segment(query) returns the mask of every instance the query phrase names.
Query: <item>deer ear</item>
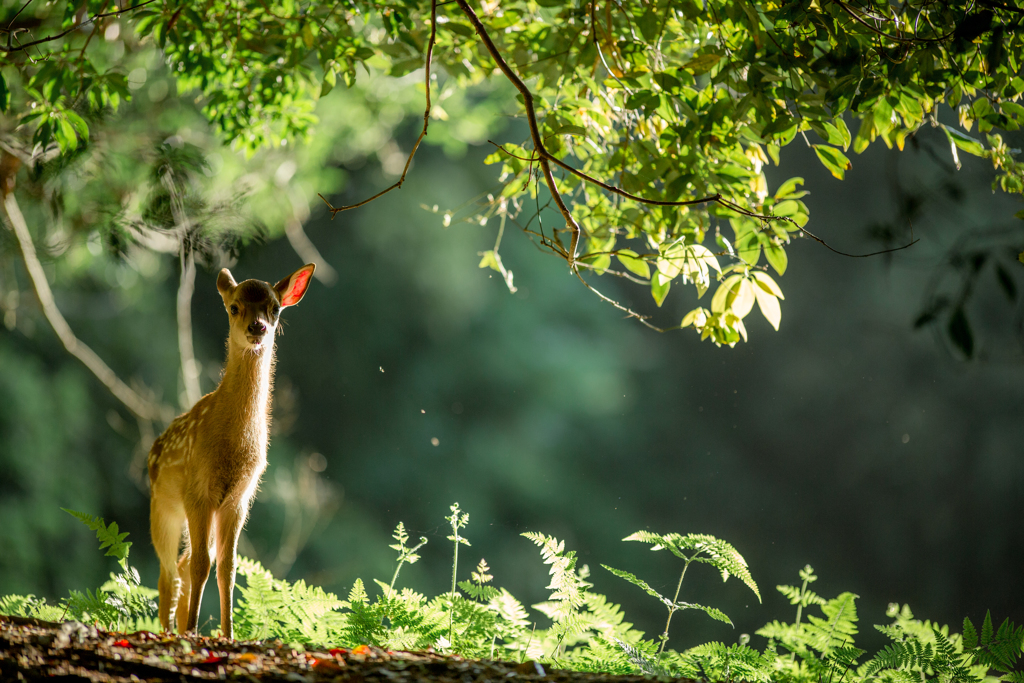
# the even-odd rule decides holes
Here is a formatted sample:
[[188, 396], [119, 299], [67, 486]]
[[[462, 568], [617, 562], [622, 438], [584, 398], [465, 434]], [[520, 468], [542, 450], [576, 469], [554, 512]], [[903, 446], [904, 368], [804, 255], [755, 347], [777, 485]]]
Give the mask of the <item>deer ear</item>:
[[225, 299], [232, 294], [237, 285], [237, 283], [227, 268], [223, 268], [220, 272], [217, 279], [217, 286], [218, 290], [222, 296]]
[[307, 264], [289, 276], [278, 282], [274, 287], [280, 298], [282, 307], [292, 306], [300, 302], [306, 292], [312, 275], [315, 269], [315, 264]]

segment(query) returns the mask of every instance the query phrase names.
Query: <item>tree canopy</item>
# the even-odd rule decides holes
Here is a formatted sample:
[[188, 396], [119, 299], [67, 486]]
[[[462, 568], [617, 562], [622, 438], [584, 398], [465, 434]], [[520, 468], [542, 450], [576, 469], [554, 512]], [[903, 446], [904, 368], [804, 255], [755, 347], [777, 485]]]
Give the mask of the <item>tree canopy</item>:
[[[659, 307], [673, 285], [693, 285], [701, 302], [679, 323], [722, 345], [747, 338], [743, 320], [755, 306], [778, 329], [783, 293], [776, 280], [788, 267], [787, 247], [795, 237], [813, 239], [834, 250], [813, 233], [799, 177], [769, 189], [764, 170], [795, 139], [812, 146], [824, 169], [840, 179], [850, 167], [849, 148], [859, 153], [878, 140], [901, 149], [926, 125], [942, 130], [956, 165], [962, 152], [991, 160], [999, 190], [1024, 193], [1024, 164], [1002, 136], [1023, 123], [1024, 8], [998, 0], [984, 0], [960, 6], [926, 0], [900, 2], [685, 0], [579, 0], [333, 2], [211, 0], [203, 3], [30, 0], [6, 7], [0, 104], [4, 111], [3, 146], [37, 173], [59, 170], [84, 153], [95, 155], [101, 128], [145, 80], [144, 61], [162, 59], [179, 97], [193, 100], [221, 138], [251, 155], [305, 141], [317, 150], [315, 103], [337, 87], [386, 92], [390, 82], [421, 81], [423, 126], [391, 189], [402, 186], [420, 141], [439, 137], [435, 122], [473, 116], [483, 87], [504, 92], [490, 100], [526, 122], [525, 139], [496, 141], [487, 162], [500, 165], [503, 189], [477, 206], [475, 220], [517, 224], [544, 249], [566, 260], [570, 272], [601, 297], [652, 327], [646, 316], [597, 291], [592, 275], [616, 275], [648, 288]], [[114, 245], [137, 239], [143, 223], [171, 228], [203, 208], [207, 227], [212, 206], [186, 208], [185, 177], [167, 169], [203, 169], [206, 160], [166, 144], [145, 207], [133, 207], [143, 221], [108, 220]], [[321, 185], [291, 198], [290, 216], [275, 207], [265, 217], [300, 223], [319, 194], [332, 214], [361, 206], [369, 199], [336, 208], [324, 197], [334, 188], [329, 178], [316, 174]], [[485, 253], [482, 262], [512, 281], [496, 249]], [[556, 207], [564, 224], [544, 226], [540, 209]], [[232, 240], [251, 238], [256, 227], [244, 224], [227, 232]], [[329, 150], [304, 154], [307, 164], [328, 164]], [[58, 213], [76, 199], [57, 192], [50, 205]], [[178, 240], [183, 257], [194, 258], [199, 241]], [[122, 143], [120, 129], [106, 130], [106, 149]], [[125, 217], [128, 189], [108, 214]], [[914, 243], [910, 224], [902, 247]], [[345, 131], [357, 140], [358, 123]]]

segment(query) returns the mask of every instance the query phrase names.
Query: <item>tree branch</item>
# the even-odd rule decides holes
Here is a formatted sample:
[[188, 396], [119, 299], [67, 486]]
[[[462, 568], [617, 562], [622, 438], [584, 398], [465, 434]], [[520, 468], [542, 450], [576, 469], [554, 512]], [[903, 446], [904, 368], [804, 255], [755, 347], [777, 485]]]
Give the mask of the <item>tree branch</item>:
[[355, 204], [335, 207], [319, 192], [318, 195], [328, 207], [332, 219], [341, 211], [357, 208], [369, 203], [395, 189], [400, 189], [404, 183], [414, 157], [422, 141], [427, 134], [431, 109], [431, 69], [432, 55], [436, 37], [436, 18], [437, 0], [431, 0], [431, 30], [425, 57], [425, 106], [423, 128], [413, 146], [400, 177], [395, 183], [367, 199]]
[[314, 276], [326, 285], [331, 285], [337, 281], [337, 272], [325, 259], [304, 231], [301, 221], [295, 216], [285, 222], [286, 236], [293, 249], [305, 263], [314, 263], [316, 267]]
[[653, 200], [637, 196], [576, 169], [549, 152], [544, 145], [537, 120], [533, 94], [518, 75], [510, 67], [497, 48], [484, 26], [466, 0], [455, 0], [467, 17], [493, 60], [506, 77], [522, 95], [532, 141], [549, 189], [572, 234], [571, 246], [567, 258], [571, 269], [576, 270], [575, 260], [581, 229], [562, 200], [550, 168], [551, 163], [580, 178], [607, 191], [641, 203], [659, 206], [682, 206], [717, 203], [739, 214], [765, 221], [777, 220], [791, 222], [789, 218], [762, 215], [754, 213], [724, 199], [720, 193], [697, 199], [681, 201]]
[[79, 360], [136, 416], [143, 419], [170, 422], [174, 417], [174, 410], [168, 406], [154, 403], [144, 398], [122, 381], [106, 363], [90, 348], [76, 337], [57, 307], [52, 293], [37, 255], [26, 223], [12, 192], [3, 199], [3, 215], [15, 233], [35, 292], [39, 300], [45, 317], [68, 352]]
[[199, 366], [194, 354], [191, 311], [191, 304], [194, 291], [196, 269], [195, 268], [194, 253], [183, 240], [180, 253], [181, 273], [177, 297], [177, 320], [179, 352], [185, 393], [185, 403], [182, 407], [187, 411], [202, 397], [199, 379]]
[[158, 0], [146, 0], [146, 1], [134, 6], [117, 10], [112, 12], [98, 14], [93, 16], [79, 24], [75, 25], [60, 33], [26, 43], [15, 46], [11, 45], [11, 39], [13, 35], [12, 29], [7, 29], [9, 36], [7, 45], [0, 45], [0, 51], [10, 53], [20, 51], [36, 45], [51, 41], [56, 40], [99, 19], [111, 16], [120, 16], [122, 13], [135, 10]]

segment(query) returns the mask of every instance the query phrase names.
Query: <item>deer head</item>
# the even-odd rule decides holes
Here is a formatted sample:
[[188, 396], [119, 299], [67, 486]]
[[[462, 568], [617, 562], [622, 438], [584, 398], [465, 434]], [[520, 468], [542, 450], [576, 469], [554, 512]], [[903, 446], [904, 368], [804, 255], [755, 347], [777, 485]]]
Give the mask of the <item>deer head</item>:
[[297, 304], [304, 296], [315, 268], [315, 264], [307, 264], [273, 286], [266, 282], [252, 279], [237, 283], [228, 269], [222, 269], [218, 276], [217, 285], [230, 320], [229, 344], [244, 350], [259, 352], [268, 347], [272, 347], [282, 309]]

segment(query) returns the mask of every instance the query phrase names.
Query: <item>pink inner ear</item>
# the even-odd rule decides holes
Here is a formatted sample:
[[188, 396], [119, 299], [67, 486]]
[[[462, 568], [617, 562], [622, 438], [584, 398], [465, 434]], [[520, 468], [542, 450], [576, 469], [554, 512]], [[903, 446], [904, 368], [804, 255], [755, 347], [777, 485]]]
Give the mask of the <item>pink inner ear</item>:
[[297, 275], [291, 288], [283, 298], [282, 302], [282, 306], [288, 306], [296, 304], [302, 297], [307, 287], [311, 274], [309, 270], [304, 270]]

